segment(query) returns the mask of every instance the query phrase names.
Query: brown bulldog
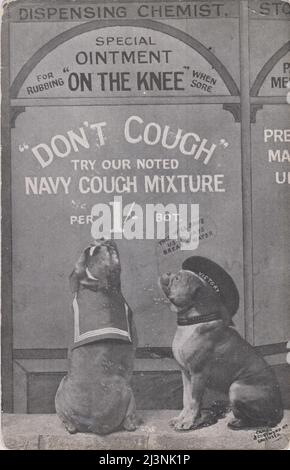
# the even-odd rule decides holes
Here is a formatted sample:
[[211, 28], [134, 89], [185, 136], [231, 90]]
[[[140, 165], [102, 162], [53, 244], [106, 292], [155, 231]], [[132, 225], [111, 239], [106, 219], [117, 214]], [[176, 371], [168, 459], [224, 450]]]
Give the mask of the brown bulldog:
[[[213, 415], [201, 412], [202, 400], [206, 387], [228, 393], [230, 404], [234, 417], [228, 424], [231, 429], [253, 428], [278, 425], [283, 416], [279, 387], [273, 371], [252, 346], [245, 341], [231, 325], [231, 317], [237, 311], [238, 303], [237, 291], [230, 276], [220, 267], [206, 258], [191, 257], [183, 265], [184, 269], [175, 274], [168, 273], [161, 276], [160, 283], [165, 294], [171, 303], [171, 310], [176, 313], [178, 326], [172, 345], [174, 356], [181, 369], [183, 384], [183, 409], [178, 417], [174, 418], [171, 423], [176, 430], [188, 430], [212, 424], [218, 420]], [[221, 274], [222, 280], [219, 285], [217, 274]]]
[[100, 434], [106, 434], [121, 428], [132, 431], [138, 427], [135, 412], [135, 402], [130, 382], [133, 371], [134, 356], [137, 344], [137, 337], [136, 330], [132, 317], [132, 313], [122, 294], [120, 278], [121, 269], [118, 251], [114, 241], [97, 241], [90, 247], [86, 249], [76, 264], [75, 268], [70, 277], [71, 288], [74, 295], [73, 304], [74, 329], [72, 337], [72, 342], [69, 352], [69, 365], [68, 374], [62, 379], [55, 397], [55, 405], [57, 414], [69, 432], [90, 432]]

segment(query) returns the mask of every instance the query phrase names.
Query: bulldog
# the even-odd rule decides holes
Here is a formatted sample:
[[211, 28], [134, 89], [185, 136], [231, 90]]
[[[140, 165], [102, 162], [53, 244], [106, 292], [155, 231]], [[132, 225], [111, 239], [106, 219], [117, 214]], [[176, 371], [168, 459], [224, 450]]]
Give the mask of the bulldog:
[[177, 329], [172, 346], [174, 357], [181, 368], [183, 385], [183, 409], [178, 417], [174, 418], [170, 424], [177, 430], [188, 430], [213, 424], [218, 420], [212, 414], [202, 411], [202, 401], [206, 387], [228, 393], [233, 418], [227, 425], [232, 429], [244, 429], [275, 426], [282, 420], [283, 411], [278, 383], [272, 370], [265, 361], [250, 344], [246, 342], [232, 326], [232, 315], [237, 311], [238, 305], [237, 291], [230, 276], [220, 267], [206, 258], [192, 257], [183, 264], [183, 268], [177, 274], [167, 273], [161, 276], [160, 285], [171, 306], [171, 310], [177, 314]]
[[112, 241], [97, 241], [85, 250], [77, 262], [70, 278], [70, 284], [73, 295], [73, 315], [74, 319], [71, 345], [69, 349], [69, 364], [68, 373], [62, 380], [57, 391], [55, 399], [55, 406], [57, 414], [66, 428], [70, 433], [81, 432], [89, 432], [99, 434], [106, 434], [122, 428], [132, 432], [138, 426], [134, 396], [130, 385], [130, 381], [133, 371], [134, 357], [137, 344], [137, 336], [131, 310], [122, 294], [120, 277], [121, 269], [119, 256], [116, 244]]

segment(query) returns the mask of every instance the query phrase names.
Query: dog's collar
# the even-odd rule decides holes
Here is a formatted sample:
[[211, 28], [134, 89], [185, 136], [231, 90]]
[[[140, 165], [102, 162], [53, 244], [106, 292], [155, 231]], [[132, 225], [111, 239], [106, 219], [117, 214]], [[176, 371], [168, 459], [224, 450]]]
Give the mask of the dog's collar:
[[200, 315], [196, 316], [188, 317], [187, 318], [180, 315], [178, 315], [177, 320], [177, 324], [180, 326], [192, 325], [195, 324], [202, 323], [219, 320], [221, 319], [221, 317], [220, 313], [209, 313], [211, 314]]

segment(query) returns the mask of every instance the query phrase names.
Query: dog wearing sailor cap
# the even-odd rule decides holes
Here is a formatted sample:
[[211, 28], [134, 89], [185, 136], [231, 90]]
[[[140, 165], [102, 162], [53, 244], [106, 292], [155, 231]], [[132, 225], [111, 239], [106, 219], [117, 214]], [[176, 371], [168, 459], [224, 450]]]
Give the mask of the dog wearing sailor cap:
[[57, 391], [55, 399], [56, 412], [66, 428], [70, 433], [81, 432], [90, 432], [98, 434], [107, 434], [122, 428], [131, 431], [135, 430], [138, 426], [134, 396], [130, 385], [137, 342], [137, 335], [132, 316], [132, 312], [122, 294], [120, 277], [121, 269], [119, 256], [116, 244], [112, 241], [99, 240], [95, 242], [83, 252], [70, 276], [70, 284], [73, 295], [73, 331], [71, 337], [72, 341], [69, 350], [69, 366], [68, 373], [62, 380]]
[[227, 425], [232, 429], [243, 429], [275, 426], [282, 420], [283, 412], [279, 387], [275, 376], [271, 368], [249, 343], [244, 340], [232, 326], [232, 318], [239, 308], [239, 295], [233, 279], [222, 267], [204, 257], [193, 256], [186, 260], [177, 274], [167, 273], [160, 276], [160, 286], [171, 304], [171, 310], [177, 314], [177, 329], [172, 346], [174, 356], [181, 369], [183, 385], [183, 409], [178, 417], [174, 418], [170, 424], [178, 431], [184, 431], [217, 423], [218, 416], [213, 413], [202, 410], [202, 401], [206, 387], [228, 393], [233, 418]]

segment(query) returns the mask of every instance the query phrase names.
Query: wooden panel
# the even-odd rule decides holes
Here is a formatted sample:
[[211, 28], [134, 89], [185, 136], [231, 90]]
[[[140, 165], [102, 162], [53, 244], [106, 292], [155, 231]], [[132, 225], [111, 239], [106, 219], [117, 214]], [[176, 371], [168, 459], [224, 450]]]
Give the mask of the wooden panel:
[[41, 372], [37, 373], [28, 373], [28, 406], [27, 413], [54, 413], [55, 409], [54, 400], [57, 389], [61, 380], [65, 373], [61, 372], [53, 372], [49, 373], [45, 372]]
[[[257, 122], [252, 127], [252, 169], [253, 203], [253, 237], [254, 303], [254, 333], [256, 345], [285, 341], [289, 340], [290, 324], [289, 306], [290, 302], [290, 273], [289, 269], [290, 259], [290, 249], [289, 245], [290, 233], [290, 197], [289, 184], [287, 180], [289, 168], [289, 160], [282, 161], [283, 151], [287, 147], [287, 143], [279, 141], [274, 142], [274, 138], [268, 138], [268, 142], [264, 142], [264, 129], [285, 129], [285, 124], [289, 118], [289, 110], [287, 106], [264, 106], [264, 107], [257, 115]], [[269, 153], [272, 149], [274, 153], [280, 152], [280, 163], [277, 156], [276, 161], [269, 161]], [[285, 183], [279, 185], [276, 180], [277, 172], [282, 182], [285, 174]]]
[[[18, 360], [14, 372], [15, 394], [16, 400], [14, 413], [55, 413], [54, 398], [61, 379], [66, 374], [67, 364], [65, 360]], [[181, 409], [182, 403], [182, 385], [181, 374], [175, 361], [171, 359], [148, 359], [144, 360], [137, 360], [134, 374], [132, 380], [132, 385], [138, 409]], [[290, 408], [290, 395], [289, 391], [290, 375], [290, 366], [285, 363], [273, 366], [280, 384], [285, 408]], [[215, 400], [226, 399], [226, 396], [214, 391], [208, 391], [204, 401], [205, 405]], [[269, 357], [269, 362], [275, 362], [275, 355]], [[285, 360], [285, 356], [279, 359]]]
[[28, 376], [28, 372], [24, 365], [17, 361], [14, 361], [13, 366], [13, 384], [14, 388], [13, 393], [13, 412], [18, 413], [27, 413], [28, 409], [28, 393], [27, 386]]

